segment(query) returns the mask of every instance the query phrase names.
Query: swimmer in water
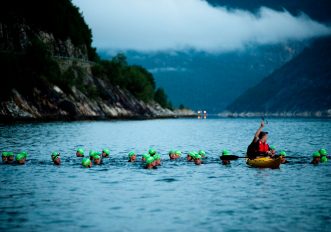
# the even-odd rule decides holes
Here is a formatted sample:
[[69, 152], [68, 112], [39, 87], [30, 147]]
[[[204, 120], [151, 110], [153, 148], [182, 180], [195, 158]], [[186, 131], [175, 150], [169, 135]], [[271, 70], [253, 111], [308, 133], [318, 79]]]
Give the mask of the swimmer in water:
[[198, 154], [201, 155], [202, 158], [205, 158], [206, 156], [206, 152], [203, 150], [199, 150]]
[[93, 156], [93, 161], [95, 165], [100, 165], [102, 161], [101, 157], [102, 155], [102, 153], [100, 152], [95, 152]]
[[154, 158], [151, 156], [146, 159], [146, 163], [145, 168], [148, 169], [152, 169], [154, 166]]
[[[226, 149], [222, 151], [220, 159], [223, 155], [224, 156], [228, 156], [232, 154], [227, 150]], [[231, 164], [230, 160], [225, 159], [221, 159], [222, 160], [222, 164], [224, 165], [228, 165]]]
[[148, 152], [150, 156], [154, 156], [156, 154], [156, 150], [152, 148], [150, 148]]
[[273, 157], [276, 155], [276, 147], [273, 145], [272, 145], [268, 148], [270, 148], [270, 156]]
[[176, 151], [174, 150], [170, 150], [169, 152], [169, 156], [170, 160], [172, 160], [176, 159]]
[[326, 163], [328, 160], [327, 156], [328, 154], [326, 149], [320, 149], [319, 151], [320, 157], [321, 155], [320, 162], [322, 163]]
[[147, 153], [146, 153], [142, 155], [142, 161], [145, 162], [146, 162], [147, 158], [151, 156]]
[[317, 152], [319, 151], [315, 152], [312, 154], [313, 160], [312, 159], [311, 164], [318, 165], [320, 163], [320, 159], [321, 157], [319, 152]]
[[202, 164], [202, 158], [200, 154], [196, 153], [194, 157], [194, 162], [197, 166], [198, 165]]
[[155, 156], [153, 157], [155, 161], [155, 166], [160, 166], [161, 164], [161, 155], [159, 154], [155, 154], [157, 155], [153, 155]]
[[194, 161], [194, 159], [195, 153], [191, 151], [191, 152], [188, 153], [187, 157], [187, 161], [190, 161], [188, 162], [193, 161]]
[[77, 149], [76, 153], [76, 157], [84, 157], [84, 149], [80, 148], [78, 149]]
[[135, 162], [136, 160], [136, 153], [133, 151], [131, 151], [128, 155], [129, 160], [127, 161], [130, 162]]
[[56, 165], [60, 165], [61, 163], [60, 153], [56, 152], [54, 152], [51, 154], [51, 158], [54, 164]]
[[285, 151], [281, 151], [279, 154], [279, 156], [281, 159], [281, 163], [284, 164], [289, 162], [286, 160], [286, 155], [287, 155]]
[[175, 159], [176, 159], [180, 158], [182, 154], [181, 151], [177, 150], [175, 152]]
[[92, 163], [90, 159], [88, 158], [83, 158], [82, 161], [82, 166], [86, 168], [91, 168], [92, 167]]
[[16, 155], [16, 162], [19, 164], [25, 164], [27, 156], [27, 153], [26, 152], [22, 152]]
[[108, 149], [103, 149], [102, 152], [102, 157], [107, 158], [109, 158], [110, 154], [110, 150]]

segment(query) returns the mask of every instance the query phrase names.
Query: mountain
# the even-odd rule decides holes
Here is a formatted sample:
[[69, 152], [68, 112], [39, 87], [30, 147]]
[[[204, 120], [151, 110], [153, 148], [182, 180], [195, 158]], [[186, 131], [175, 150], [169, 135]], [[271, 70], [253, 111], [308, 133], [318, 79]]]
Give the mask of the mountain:
[[[124, 52], [130, 64], [138, 64], [147, 68], [154, 75], [157, 86], [164, 88], [174, 106], [178, 106], [182, 104], [196, 110], [204, 109], [211, 113], [217, 113], [221, 111], [249, 88], [255, 85], [275, 69], [278, 68], [301, 52], [303, 48], [308, 43], [303, 42], [299, 43], [286, 43], [278, 45], [274, 45], [257, 47], [251, 47], [241, 51], [217, 54], [212, 54], [190, 50], [191, 51], [183, 51], [144, 53], [133, 51]], [[100, 56], [106, 59], [110, 59], [113, 55], [109, 54], [105, 51], [99, 51]]]
[[92, 33], [78, 9], [70, 0], [37, 0], [31, 1], [14, 0], [5, 2], [0, 9], [0, 70], [1, 74], [0, 87], [0, 121], [35, 120], [90, 119], [171, 117], [193, 115], [193, 111], [185, 110], [172, 111], [164, 91], [156, 88], [153, 75], [143, 67], [128, 64], [125, 56], [119, 54], [109, 61], [101, 60], [92, 46]]
[[263, 114], [279, 116], [285, 115], [292, 116], [331, 116], [331, 50], [331, 37], [327, 37], [315, 41], [312, 45], [308, 47], [299, 55], [265, 78], [258, 84], [248, 90], [231, 104], [226, 109], [233, 113], [229, 115], [235, 115], [239, 114], [246, 115], [259, 115]]
[[252, 0], [248, 1], [238, 0], [208, 0], [206, 1], [215, 6], [224, 6], [228, 8], [237, 9], [241, 9], [248, 10], [252, 12], [256, 12], [262, 6], [270, 8], [275, 10], [280, 11], [285, 9], [295, 16], [303, 12], [308, 15], [313, 19], [322, 22], [331, 22], [331, 1], [327, 0], [311, 1], [313, 0]]

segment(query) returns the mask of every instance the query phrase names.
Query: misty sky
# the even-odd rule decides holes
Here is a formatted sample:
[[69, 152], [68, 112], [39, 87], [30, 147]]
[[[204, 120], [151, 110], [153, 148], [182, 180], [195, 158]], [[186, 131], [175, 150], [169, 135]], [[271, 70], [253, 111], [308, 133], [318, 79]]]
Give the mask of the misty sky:
[[74, 4], [80, 8], [87, 23], [92, 28], [94, 39], [94, 46], [101, 49], [115, 50], [160, 51], [194, 49], [209, 52], [216, 52], [233, 51], [242, 49], [247, 45], [273, 44], [293, 40], [302, 40], [329, 34], [331, 30], [326, 26], [312, 20], [306, 15], [295, 17], [285, 11], [281, 12], [262, 7], [256, 15], [244, 10], [230, 10], [220, 7], [214, 7], [201, 0], [77, 0], [73, 0]]

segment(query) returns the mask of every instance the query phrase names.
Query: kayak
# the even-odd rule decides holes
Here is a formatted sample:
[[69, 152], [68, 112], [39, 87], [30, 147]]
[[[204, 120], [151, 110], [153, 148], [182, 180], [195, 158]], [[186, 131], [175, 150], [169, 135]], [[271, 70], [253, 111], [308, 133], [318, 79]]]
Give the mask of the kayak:
[[257, 168], [270, 168], [275, 169], [279, 168], [279, 167], [281, 163], [281, 158], [279, 157], [275, 159], [273, 159], [269, 157], [260, 157], [262, 158], [248, 159], [247, 160], [247, 164], [250, 166]]

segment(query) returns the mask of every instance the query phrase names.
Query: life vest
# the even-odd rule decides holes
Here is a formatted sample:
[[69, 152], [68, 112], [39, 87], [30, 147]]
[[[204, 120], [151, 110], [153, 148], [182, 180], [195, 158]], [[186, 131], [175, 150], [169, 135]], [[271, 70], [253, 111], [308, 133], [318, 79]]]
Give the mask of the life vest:
[[269, 150], [269, 145], [266, 143], [264, 143], [259, 140], [258, 143], [258, 152], [260, 153], [264, 153], [269, 151], [270, 149]]

